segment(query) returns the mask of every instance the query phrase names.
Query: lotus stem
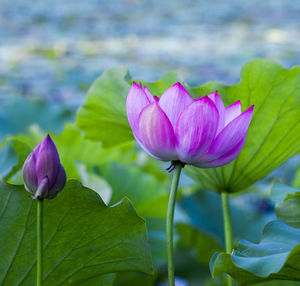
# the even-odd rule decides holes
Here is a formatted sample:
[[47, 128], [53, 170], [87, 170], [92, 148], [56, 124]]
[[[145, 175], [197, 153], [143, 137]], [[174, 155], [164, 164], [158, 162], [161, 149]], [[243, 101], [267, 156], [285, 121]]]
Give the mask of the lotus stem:
[[43, 274], [43, 199], [37, 199], [37, 286], [42, 286]]
[[166, 225], [167, 241], [167, 245], [168, 267], [168, 282], [169, 286], [173, 286], [175, 285], [174, 266], [174, 260], [173, 255], [174, 257], [173, 244], [173, 224], [175, 205], [176, 201], [176, 197], [181, 170], [184, 166], [183, 163], [179, 162], [174, 162], [175, 168], [172, 180], [169, 198], [167, 216]]
[[[224, 227], [225, 241], [226, 249], [226, 253], [231, 254], [233, 249], [232, 234], [232, 228], [230, 212], [229, 201], [229, 194], [225, 192], [222, 192], [221, 196], [222, 198], [222, 207], [223, 211]], [[227, 275], [227, 285], [229, 286], [233, 286], [234, 284], [233, 280], [230, 275]]]

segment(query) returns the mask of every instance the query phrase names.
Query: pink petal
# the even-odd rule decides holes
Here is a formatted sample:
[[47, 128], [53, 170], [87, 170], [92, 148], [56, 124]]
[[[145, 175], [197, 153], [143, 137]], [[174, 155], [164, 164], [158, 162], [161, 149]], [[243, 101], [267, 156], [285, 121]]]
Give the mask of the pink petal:
[[208, 151], [202, 159], [201, 157], [201, 162], [207, 162], [212, 161], [226, 154], [236, 147], [241, 141], [241, 140], [245, 139], [252, 116], [253, 112], [253, 106], [252, 106], [229, 123], [217, 136], [212, 143]]
[[33, 151], [35, 158], [38, 156], [39, 152], [42, 142], [40, 142], [33, 150]]
[[221, 98], [218, 94], [218, 91], [216, 91], [207, 96], [215, 103], [215, 104], [218, 110], [219, 114], [219, 122], [217, 131], [217, 135], [223, 128], [225, 123], [225, 107], [223, 102]]
[[142, 143], [142, 147], [146, 149], [148, 153], [161, 160], [166, 161], [175, 160], [177, 159], [175, 151], [175, 138], [173, 129], [171, 124], [167, 116], [159, 106], [157, 102], [154, 102], [145, 107], [140, 116], [139, 121], [139, 136]]
[[135, 138], [135, 139], [140, 146], [147, 154], [156, 159], [160, 160], [160, 158], [151, 153], [144, 145], [143, 143], [138, 137], [134, 136]]
[[241, 114], [241, 103], [242, 102], [238, 101], [232, 104], [228, 107], [225, 110], [225, 126]]
[[64, 187], [66, 183], [66, 174], [64, 169], [62, 165], [60, 163], [59, 165], [56, 179], [53, 185], [54, 186], [49, 186], [48, 194], [47, 198], [50, 199], [54, 198]]
[[133, 82], [133, 83], [128, 94], [126, 102], [127, 118], [133, 132], [136, 137], [138, 136], [138, 124], [139, 116], [144, 107], [148, 105], [150, 102], [147, 96], [142, 87]]
[[33, 199], [42, 199], [47, 197], [48, 193], [49, 185], [49, 181], [47, 176], [43, 178], [39, 184], [39, 185], [36, 191], [31, 197]]
[[205, 96], [189, 105], [182, 113], [178, 120], [175, 131], [176, 143], [176, 150], [179, 158], [182, 162], [189, 163], [196, 161], [206, 153], [213, 140], [215, 137], [218, 126], [219, 117], [217, 108], [213, 102], [206, 96]]
[[193, 164], [197, 167], [204, 168], [210, 168], [223, 166], [230, 163], [232, 161], [238, 156], [244, 145], [246, 138], [245, 136], [234, 148], [225, 154], [218, 158], [212, 161], [200, 163]]
[[153, 98], [153, 96], [150, 92], [146, 86], [144, 87], [144, 91], [150, 103], [154, 102], [156, 100], [154, 96]]
[[55, 181], [59, 164], [60, 164], [60, 161], [58, 153], [56, 147], [54, 143], [49, 135], [47, 135], [45, 139], [40, 143], [39, 151], [36, 157], [36, 174], [38, 182], [38, 186], [40, 183], [44, 178], [44, 177], [48, 177], [49, 182], [50, 186]]
[[188, 105], [192, 103], [192, 99], [188, 92], [185, 89], [178, 81], [177, 83], [173, 85], [164, 92], [159, 101], [160, 106], [168, 117], [174, 129], [175, 129], [176, 124], [180, 114]]
[[36, 191], [38, 184], [37, 180], [35, 166], [36, 168], [36, 161], [35, 157], [34, 152], [31, 152], [24, 162], [23, 168], [22, 170], [24, 183], [26, 190], [32, 193], [33, 193]]

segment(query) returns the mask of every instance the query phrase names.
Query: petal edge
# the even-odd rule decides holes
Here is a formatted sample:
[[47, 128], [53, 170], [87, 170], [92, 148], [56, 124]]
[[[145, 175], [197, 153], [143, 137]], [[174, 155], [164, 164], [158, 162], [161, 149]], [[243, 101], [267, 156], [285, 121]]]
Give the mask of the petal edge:
[[177, 121], [182, 111], [189, 105], [193, 102], [191, 97], [184, 87], [183, 86], [183, 85], [178, 82], [177, 83], [173, 85], [166, 90], [161, 97], [159, 101], [159, 104], [162, 109], [165, 113], [169, 119], [174, 129], [175, 129]]

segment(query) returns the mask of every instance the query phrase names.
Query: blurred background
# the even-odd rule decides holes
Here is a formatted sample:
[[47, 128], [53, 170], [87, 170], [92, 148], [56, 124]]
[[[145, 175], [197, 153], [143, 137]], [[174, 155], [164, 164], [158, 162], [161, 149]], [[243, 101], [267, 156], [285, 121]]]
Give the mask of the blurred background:
[[76, 0], [68, 1], [54, 0], [50, 1], [42, 0], [31, 1], [25, 0], [0, 0], [0, 102], [6, 102], [16, 96], [31, 97], [40, 97], [56, 102], [63, 102], [70, 106], [76, 107], [84, 101], [86, 90], [102, 71], [116, 65], [126, 65], [132, 76], [149, 80], [156, 80], [168, 70], [177, 70], [189, 84], [198, 85], [210, 80], [218, 80], [230, 84], [237, 83], [241, 66], [248, 61], [255, 58], [268, 58], [279, 62], [287, 68], [300, 63], [300, 47], [300, 1], [272, 0], [254, 0], [250, 1], [232, 0], [228, 1], [156, 0], [146, 1], [136, 0], [86, 1]]
[[[124, 150], [102, 150], [97, 143], [86, 140], [74, 124], [69, 124], [60, 135], [65, 123], [74, 121], [76, 109], [85, 102], [87, 91], [93, 81], [105, 70], [117, 65], [125, 65], [133, 78], [155, 81], [168, 71], [177, 71], [189, 85], [198, 86], [212, 80], [218, 80], [229, 85], [237, 84], [241, 67], [247, 62], [256, 58], [265, 58], [277, 61], [285, 67], [289, 68], [300, 63], [300, 1], [272, 0], [231, 0], [227, 1], [157, 0], [140, 1], [136, 0], [111, 1], [81, 0], [64, 1], [60, 0], [16, 0], [0, 0], [0, 140], [8, 135], [29, 133], [17, 138], [33, 147], [41, 140], [45, 132], [52, 132], [57, 135], [54, 139], [58, 145], [69, 174], [95, 189], [108, 190], [112, 205], [126, 195], [130, 197], [138, 211], [145, 209], [142, 215], [146, 218], [154, 265], [157, 285], [166, 285], [165, 233], [164, 218], [149, 215], [153, 203], [144, 191], [146, 187], [151, 198], [160, 198], [165, 207], [170, 176], [162, 171], [166, 166], [159, 165], [144, 154], [137, 153], [131, 149], [125, 154]], [[221, 203], [220, 198], [216, 193], [205, 191], [198, 192], [199, 186], [193, 186], [191, 179], [184, 175], [182, 179], [182, 195], [176, 215], [178, 248], [176, 253], [177, 285], [200, 285], [199, 281], [207, 281], [206, 286], [225, 285], [220, 281], [211, 281], [208, 265], [212, 253], [224, 247]], [[245, 193], [232, 199], [232, 209], [235, 240], [244, 239], [259, 241], [263, 227], [269, 221], [275, 219], [274, 202], [269, 198], [270, 183], [275, 179], [291, 185], [297, 173], [297, 187], [300, 187], [299, 155], [291, 159], [264, 179], [253, 186]], [[128, 285], [130, 278], [119, 276], [119, 285]], [[22, 183], [20, 171], [11, 181]], [[143, 282], [136, 285], [153, 285], [152, 281], [147, 284]], [[151, 205], [148, 210], [144, 205], [145, 201]], [[280, 280], [278, 284], [267, 284], [274, 286], [283, 285]]]

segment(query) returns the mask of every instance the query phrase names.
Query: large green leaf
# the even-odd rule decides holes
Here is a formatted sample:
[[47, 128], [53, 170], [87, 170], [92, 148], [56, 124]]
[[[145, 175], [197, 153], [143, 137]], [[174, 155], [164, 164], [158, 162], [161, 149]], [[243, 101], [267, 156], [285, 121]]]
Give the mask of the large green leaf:
[[265, 176], [292, 156], [300, 152], [300, 119], [299, 115], [300, 111], [300, 67], [295, 67], [290, 70], [285, 69], [279, 64], [266, 60], [254, 60], [244, 66], [241, 73], [241, 82], [233, 86], [227, 86], [214, 82], [209, 83], [202, 87], [193, 89], [194, 97], [202, 96], [218, 89], [222, 98], [225, 102], [227, 106], [240, 98], [244, 110], [254, 103], [254, 113], [244, 148], [235, 161], [223, 167], [212, 169], [202, 169], [191, 167], [185, 168], [185, 171], [192, 177], [208, 188], [219, 191], [225, 190], [229, 192], [236, 192], [244, 189]]
[[[124, 273], [119, 272], [117, 275], [115, 283], [116, 286], [141, 286], [141, 285], [146, 286], [154, 286], [154, 277], [152, 276], [146, 275], [142, 273], [138, 273], [130, 272]], [[99, 286], [101, 285], [102, 286], [102, 284], [99, 284]]]
[[296, 228], [300, 228], [300, 190], [289, 186], [277, 183], [273, 186], [271, 194], [272, 197], [277, 203], [275, 210], [276, 215], [279, 220], [283, 221], [289, 225]]
[[233, 277], [238, 283], [238, 285], [249, 285], [274, 279], [283, 280], [289, 280], [300, 281], [300, 230], [291, 227], [280, 221], [273, 221], [267, 224], [263, 232], [262, 239], [259, 244], [255, 244], [248, 241], [241, 241], [237, 249], [232, 255], [224, 253], [216, 253], [213, 257], [210, 263], [211, 272], [214, 278], [226, 272]]
[[[116, 273], [111, 273], [107, 274], [104, 274], [104, 275], [87, 278], [87, 279], [81, 282], [80, 281], [80, 285], [87, 286], [92, 285], [111, 286], [115, 285], [116, 275]], [[70, 285], [74, 285], [72, 284], [73, 282], [71, 281], [69, 281], [65, 284]], [[77, 285], [76, 283], [75, 285]]]
[[[126, 198], [113, 207], [107, 207], [95, 192], [82, 186], [79, 182], [71, 180], [67, 184], [64, 190], [53, 200], [44, 200], [44, 285], [110, 285], [115, 276], [106, 274], [126, 271], [141, 272], [149, 275], [152, 271], [149, 246], [147, 241], [145, 223], [136, 213], [130, 201]], [[35, 285], [36, 261], [36, 201], [30, 199], [28, 194], [23, 187], [0, 182], [0, 276], [0, 285]]]
[[113, 163], [99, 168], [100, 174], [108, 183], [112, 189], [112, 195], [110, 203], [114, 204], [126, 195], [131, 200], [135, 206], [137, 211], [142, 217], [146, 219], [148, 233], [154, 267], [157, 268], [166, 262], [166, 246], [165, 223], [165, 219], [167, 211], [168, 197], [168, 180], [161, 179], [157, 179], [153, 174], [147, 173], [134, 166], [129, 166]]
[[130, 77], [126, 68], [124, 67], [117, 67], [109, 70], [103, 73], [93, 84], [89, 90], [88, 93], [86, 102], [84, 106], [80, 108], [77, 114], [77, 125], [84, 131], [87, 138], [97, 141], [101, 141], [106, 146], [110, 146], [122, 143], [134, 139], [130, 128], [127, 122], [125, 101], [130, 87], [129, 83]]

